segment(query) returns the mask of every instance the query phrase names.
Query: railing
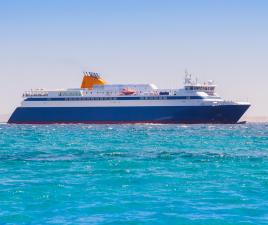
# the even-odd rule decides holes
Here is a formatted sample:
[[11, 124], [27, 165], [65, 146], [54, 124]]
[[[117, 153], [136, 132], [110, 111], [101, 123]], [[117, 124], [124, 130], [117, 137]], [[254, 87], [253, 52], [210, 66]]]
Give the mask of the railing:
[[43, 90], [30, 90], [32, 91], [27, 91], [23, 93], [23, 96], [24, 98], [29, 97], [33, 97], [44, 96], [48, 96], [48, 92]]

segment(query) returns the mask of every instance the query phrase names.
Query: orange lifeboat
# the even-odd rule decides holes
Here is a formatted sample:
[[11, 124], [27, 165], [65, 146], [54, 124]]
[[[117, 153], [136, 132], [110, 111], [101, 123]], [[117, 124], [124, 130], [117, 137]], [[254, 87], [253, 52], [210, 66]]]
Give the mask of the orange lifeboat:
[[131, 89], [125, 88], [124, 88], [121, 93], [121, 94], [126, 95], [131, 95], [135, 93], [136, 93], [136, 91]]

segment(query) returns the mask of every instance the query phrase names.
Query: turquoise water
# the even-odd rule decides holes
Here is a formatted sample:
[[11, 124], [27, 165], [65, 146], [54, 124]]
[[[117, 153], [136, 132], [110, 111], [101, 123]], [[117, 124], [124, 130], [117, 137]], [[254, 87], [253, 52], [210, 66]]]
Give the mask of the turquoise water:
[[224, 125], [102, 125], [86, 125], [20, 126], [1, 124], [0, 129], [0, 224], [268, 224], [268, 124]]

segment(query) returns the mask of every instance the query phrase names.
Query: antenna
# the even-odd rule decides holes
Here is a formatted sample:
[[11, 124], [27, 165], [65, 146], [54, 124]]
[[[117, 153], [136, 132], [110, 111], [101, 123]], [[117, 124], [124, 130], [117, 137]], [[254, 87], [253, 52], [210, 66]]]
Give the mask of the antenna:
[[192, 75], [188, 73], [187, 68], [185, 71], [185, 82], [183, 83], [188, 84], [192, 84], [192, 78], [191, 80]]
[[185, 76], [188, 77], [189, 75], [187, 69], [185, 69]]

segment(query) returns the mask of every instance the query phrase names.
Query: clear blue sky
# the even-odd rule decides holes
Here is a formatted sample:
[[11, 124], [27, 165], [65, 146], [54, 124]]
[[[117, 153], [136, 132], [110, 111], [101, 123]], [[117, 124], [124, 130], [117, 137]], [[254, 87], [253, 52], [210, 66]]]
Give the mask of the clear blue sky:
[[252, 0], [191, 0], [185, 1], [159, 0], [86, 0], [59, 0], [33, 1], [26, 0], [8, 1], [0, 0], [0, 114], [10, 113], [21, 102], [21, 95], [24, 90], [41, 87], [54, 88], [76, 87], [80, 85], [83, 70], [100, 71], [109, 83], [154, 83], [160, 87], [176, 87], [181, 86], [185, 67], [201, 80], [212, 79], [218, 83], [218, 93], [227, 99], [242, 100], [249, 100], [252, 104], [249, 115], [268, 115], [267, 93], [268, 75], [268, 1]]

